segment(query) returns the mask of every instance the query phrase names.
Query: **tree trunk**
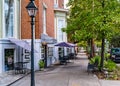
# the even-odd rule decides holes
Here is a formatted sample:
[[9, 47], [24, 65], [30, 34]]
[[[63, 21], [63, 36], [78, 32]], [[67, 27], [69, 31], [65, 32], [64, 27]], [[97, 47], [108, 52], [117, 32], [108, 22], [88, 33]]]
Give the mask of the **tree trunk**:
[[92, 39], [94, 38], [90, 39], [90, 48], [91, 46], [90, 54], [90, 58], [93, 58], [95, 56], [94, 43], [94, 39]]
[[94, 44], [94, 40], [93, 37], [91, 41], [93, 42], [91, 42], [92, 44], [91, 43], [92, 47], [92, 54], [93, 58], [95, 55], [95, 48]]
[[102, 40], [101, 53], [101, 59], [100, 66], [100, 70], [104, 69], [103, 68], [104, 62], [104, 52], [105, 48], [104, 50], [105, 44], [105, 38], [103, 36]]
[[90, 50], [91, 46], [90, 48], [90, 39], [88, 39], [87, 42], [87, 49], [86, 47], [87, 51], [87, 53], [89, 60], [90, 58], [90, 52], [91, 54]]
[[[104, 54], [105, 48], [104, 50], [105, 46], [105, 33], [103, 31], [102, 35], [102, 37], [103, 35], [102, 40], [101, 53], [101, 59], [100, 66], [100, 70], [102, 70], [104, 65]], [[106, 1], [102, 0], [102, 5], [104, 18], [103, 21], [103, 27], [106, 23], [106, 19], [104, 14], [105, 12], [104, 13], [105, 2]]]

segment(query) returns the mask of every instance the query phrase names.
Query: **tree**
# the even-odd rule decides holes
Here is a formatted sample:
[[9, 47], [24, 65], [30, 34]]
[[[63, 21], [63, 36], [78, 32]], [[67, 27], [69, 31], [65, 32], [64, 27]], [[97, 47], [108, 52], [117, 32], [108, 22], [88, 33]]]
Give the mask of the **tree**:
[[98, 1], [101, 3], [101, 8], [100, 6], [101, 12], [99, 12], [100, 16], [95, 17], [99, 20], [96, 21], [100, 21], [98, 23], [99, 27], [100, 28], [96, 30], [99, 30], [96, 32], [100, 32], [98, 34], [102, 41], [101, 52], [101, 61], [100, 65], [101, 69], [102, 70], [104, 63], [103, 65], [104, 61], [104, 52], [105, 48], [104, 50], [105, 46], [105, 39], [109, 38], [112, 33], [113, 35], [116, 31], [115, 30], [117, 29], [116, 24], [114, 18], [115, 16], [119, 14], [119, 10], [118, 12], [119, 8], [119, 6], [120, 2], [119, 4], [118, 0], [102, 0]]
[[111, 46], [116, 47], [120, 47], [120, 33], [116, 33], [115, 36], [114, 34], [110, 41]]
[[[102, 50], [101, 55], [101, 68], [103, 68], [104, 56], [105, 39], [107, 39], [111, 38], [112, 34], [113, 34], [117, 31], [115, 30], [119, 31], [119, 27], [120, 21], [117, 19], [116, 19], [119, 15], [120, 17], [119, 11], [120, 13], [120, 2], [117, 0], [83, 0], [70, 0], [68, 4], [70, 7], [70, 14], [68, 20], [68, 25], [65, 31], [69, 34], [72, 34], [74, 31], [74, 35], [71, 35], [72, 38], [73, 36], [75, 40], [82, 41], [80, 40], [86, 41], [96, 39], [101, 39], [102, 43], [101, 50]], [[91, 49], [92, 51], [92, 48]]]
[[[91, 43], [87, 43], [89, 44], [90, 47], [91, 45], [91, 57], [93, 57], [94, 53], [94, 47], [93, 43], [94, 43], [93, 39], [95, 36], [93, 29], [94, 31], [94, 21], [92, 20], [94, 17], [94, 1], [92, 1], [84, 0], [85, 1], [81, 0], [77, 1], [79, 0], [70, 0], [69, 5], [71, 6], [70, 13], [70, 18], [68, 19], [68, 23], [67, 32], [70, 34], [74, 32], [75, 33], [72, 37], [78, 41], [83, 41], [83, 40]], [[90, 9], [91, 8], [93, 9]]]

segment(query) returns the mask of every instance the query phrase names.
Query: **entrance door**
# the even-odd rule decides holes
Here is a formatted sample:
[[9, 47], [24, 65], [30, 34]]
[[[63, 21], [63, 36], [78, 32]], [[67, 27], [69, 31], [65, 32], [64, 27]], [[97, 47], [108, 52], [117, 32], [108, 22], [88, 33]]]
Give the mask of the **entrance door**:
[[14, 68], [14, 49], [5, 49], [5, 71], [13, 70]]
[[58, 55], [59, 53], [59, 59], [61, 59], [64, 55], [64, 48], [58, 48], [58, 53], [59, 51]]

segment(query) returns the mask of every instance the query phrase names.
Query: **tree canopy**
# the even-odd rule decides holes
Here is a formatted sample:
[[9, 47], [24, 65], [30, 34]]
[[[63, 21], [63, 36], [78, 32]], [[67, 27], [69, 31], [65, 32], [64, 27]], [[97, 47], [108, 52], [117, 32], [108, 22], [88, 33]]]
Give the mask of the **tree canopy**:
[[70, 6], [70, 12], [68, 20], [68, 25], [66, 29], [64, 30], [70, 35], [68, 36], [74, 39], [72, 41], [78, 40], [76, 41], [87, 41], [91, 43], [90, 47], [91, 45], [90, 57], [91, 57], [95, 56], [92, 54], [94, 53], [93, 42], [94, 40], [92, 39], [97, 39], [101, 40], [101, 61], [100, 66], [102, 70], [103, 66], [104, 59], [105, 43], [105, 39], [109, 39], [113, 37], [111, 36], [117, 32], [120, 32], [120, 0], [69, 0], [68, 6]]
[[68, 25], [66, 31], [69, 35], [70, 34], [74, 32], [74, 33], [75, 34], [70, 36], [79, 41], [82, 40], [86, 40], [91, 38], [100, 39], [104, 36], [106, 38], [111, 38], [112, 34], [114, 34], [116, 32], [120, 31], [120, 2], [117, 0], [69, 0], [68, 6], [70, 6], [70, 12], [68, 20]]

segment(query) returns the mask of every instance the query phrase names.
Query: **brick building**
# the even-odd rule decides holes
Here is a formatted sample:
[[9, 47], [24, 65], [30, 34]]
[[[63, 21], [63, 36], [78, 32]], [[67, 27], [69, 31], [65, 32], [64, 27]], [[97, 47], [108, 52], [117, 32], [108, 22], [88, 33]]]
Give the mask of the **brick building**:
[[[38, 10], [37, 14], [35, 18], [35, 48], [40, 52], [35, 54], [36, 56], [37, 54], [36, 59], [37, 59], [35, 63], [37, 68], [38, 62], [39, 61], [38, 58], [41, 59], [41, 57], [44, 61], [47, 57], [47, 61], [45, 61], [47, 63], [47, 67], [48, 66], [56, 61], [56, 58], [58, 61], [58, 48], [55, 48], [54, 45], [56, 42], [67, 41], [67, 36], [63, 31], [62, 33], [62, 28], [66, 26], [66, 16], [67, 10], [64, 9], [64, 0], [35, 0], [35, 2], [38, 8]], [[29, 1], [30, 0], [22, 0], [21, 3], [21, 34], [21, 39], [27, 40], [30, 44], [31, 32], [30, 21], [30, 17], [28, 15], [27, 11], [25, 7], [26, 7]], [[44, 51], [45, 46], [47, 46], [47, 52]], [[44, 41], [47, 45], [43, 45]]]
[[[21, 62], [29, 62], [27, 65], [27, 68], [30, 68], [30, 45], [27, 50], [24, 48], [27, 46], [31, 44], [31, 28], [30, 21], [31, 21], [26, 9], [26, 7], [28, 4], [30, 0], [0, 0], [0, 57], [3, 57], [1, 58], [0, 59], [0, 73], [7, 71], [11, 70], [10, 69], [8, 66], [8, 61], [9, 57], [12, 58], [12, 63]], [[59, 58], [58, 52], [58, 48], [55, 48], [54, 45], [56, 42], [67, 41], [67, 39], [66, 34], [62, 32], [62, 28], [66, 26], [66, 16], [67, 10], [64, 9], [64, 0], [35, 0], [35, 4], [37, 5], [38, 9], [37, 16], [36, 14], [35, 21], [35, 29], [34, 34], [35, 42], [34, 40], [35, 49], [37, 52], [34, 57], [35, 61], [35, 70], [38, 70], [39, 68], [38, 63], [40, 59], [43, 59], [47, 58], [46, 62], [48, 66], [52, 64], [56, 61], [58, 61], [58, 56]], [[43, 51], [45, 50], [45, 46], [47, 47], [47, 52]], [[21, 48], [22, 43], [26, 45], [25, 47], [23, 46]], [[46, 43], [47, 45], [43, 45], [43, 43]], [[14, 69], [14, 65], [12, 67], [12, 69]], [[14, 39], [9, 39], [12, 38]]]
[[[38, 8], [38, 10], [37, 14], [35, 18], [35, 39], [40, 39], [41, 33], [43, 33], [47, 34], [51, 37], [54, 37], [54, 11], [53, 4], [54, 0], [42, 0], [38, 1], [40, 0], [35, 0], [35, 2]], [[22, 9], [21, 14], [21, 39], [30, 39], [31, 35], [31, 31], [30, 22], [29, 24], [30, 20], [30, 16], [29, 18], [27, 11], [25, 7], [26, 7], [29, 1], [30, 0], [22, 0], [21, 3], [22, 7], [21, 5], [21, 11]]]

